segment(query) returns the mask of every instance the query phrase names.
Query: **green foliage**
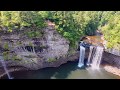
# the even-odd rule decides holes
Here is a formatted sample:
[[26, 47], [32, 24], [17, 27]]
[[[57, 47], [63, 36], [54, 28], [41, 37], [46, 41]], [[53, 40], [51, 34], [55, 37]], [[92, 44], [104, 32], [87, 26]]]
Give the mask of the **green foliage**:
[[33, 26], [38, 28], [42, 28], [46, 26], [45, 22], [44, 21], [44, 17], [39, 14], [39, 12], [35, 11], [1, 11], [0, 14], [0, 22], [1, 26], [6, 27], [8, 28], [8, 32], [11, 32], [15, 29], [19, 29], [20, 27], [29, 26], [27, 27]]
[[60, 34], [70, 41], [70, 45], [74, 46], [76, 41], [79, 39], [79, 36], [82, 35], [77, 32], [78, 27], [75, 27], [74, 19], [72, 15], [74, 15], [72, 13], [74, 12], [62, 11], [57, 11], [55, 12], [50, 12], [52, 13], [51, 17], [54, 22], [55, 22], [56, 26], [55, 27]]
[[[55, 23], [55, 27], [58, 32], [64, 37], [70, 41], [70, 46], [76, 48], [77, 46], [77, 44], [76, 44], [79, 40], [81, 36], [88, 35], [95, 35], [95, 33], [97, 29], [101, 29], [103, 33], [105, 36], [105, 38], [108, 42], [108, 47], [112, 48], [113, 47], [115, 46], [118, 47], [120, 43], [120, 31], [120, 11], [1, 11], [0, 14], [0, 24], [1, 28], [5, 27], [6, 28], [8, 32], [12, 33], [14, 30], [18, 30], [19, 31], [21, 27], [29, 27], [34, 28], [29, 31], [25, 31], [27, 32], [26, 34], [29, 38], [38, 37], [42, 37], [41, 28], [44, 28], [46, 25], [45, 20], [48, 19], [51, 21], [53, 21]], [[7, 48], [7, 45], [4, 46]], [[54, 38], [53, 40], [55, 40]]]
[[18, 56], [12, 56], [12, 60], [21, 61], [23, 59], [16, 57]]
[[54, 62], [58, 59], [52, 58], [50, 58], [46, 61], [49, 62]]
[[108, 12], [104, 11], [55, 11], [57, 12], [52, 12], [52, 18], [56, 25], [57, 26], [55, 26], [57, 30], [59, 33], [70, 41], [70, 44], [71, 46], [76, 48], [77, 47], [76, 42], [78, 42], [80, 37], [86, 35], [95, 35], [95, 33], [97, 29], [101, 29], [105, 37], [105, 38], [108, 42], [108, 47], [111, 48], [116, 47], [117, 49], [120, 43], [120, 12], [118, 11], [106, 11]]
[[11, 56], [13, 57], [11, 59], [10, 56], [9, 52], [5, 51], [4, 53], [3, 51], [3, 56], [4, 60], [16, 60], [18, 61], [23, 60], [15, 55]]
[[17, 43], [17, 45], [21, 45], [23, 43], [19, 41], [15, 43]]
[[70, 45], [73, 47], [76, 47], [76, 42], [78, 42], [80, 37], [86, 34], [91, 35], [93, 35], [95, 31], [97, 28], [98, 22], [97, 24], [98, 18], [100, 16], [97, 12], [93, 11], [89, 12], [90, 11], [2, 11], [1, 10], [0, 15], [1, 13], [0, 20], [1, 25], [8, 28], [8, 32], [12, 32], [14, 29], [27, 26], [30, 27], [35, 27], [34, 30], [29, 31], [27, 32], [27, 36], [30, 38], [41, 36], [40, 32], [37, 30], [46, 26], [45, 19], [50, 19], [50, 20], [55, 22], [55, 27], [60, 34], [70, 41]]
[[4, 49], [10, 50], [9, 49], [8, 43], [5, 43], [4, 45]]
[[4, 60], [10, 60], [9, 53], [10, 52], [5, 51], [7, 52], [3, 52], [3, 56]]
[[120, 50], [120, 46], [118, 49], [118, 47], [120, 44], [120, 14], [116, 14], [112, 15], [112, 17], [108, 20], [107, 24], [102, 27], [101, 28], [104, 34], [106, 40], [108, 41], [107, 46], [109, 48], [113, 48], [113, 47]]
[[76, 48], [77, 44], [76, 46], [76, 42], [78, 42], [81, 36], [84, 36], [85, 34], [90, 35], [95, 35], [95, 31], [96, 31], [99, 25], [99, 22], [102, 12], [92, 11], [52, 11], [50, 17], [51, 15], [50, 19], [51, 17], [53, 22], [54, 21], [56, 25], [55, 27], [60, 34], [70, 41], [70, 44], [71, 46]]
[[29, 55], [24, 57], [28, 58], [35, 58], [37, 56], [31, 55]]
[[33, 43], [31, 42], [29, 42], [29, 46], [33, 46]]
[[67, 55], [68, 57], [75, 54], [76, 52], [76, 50], [74, 48], [70, 47], [68, 52]]
[[41, 48], [45, 49], [47, 47], [43, 45], [40, 45], [40, 49]]
[[40, 37], [42, 36], [41, 32], [37, 31], [29, 31], [31, 32], [27, 32], [26, 34], [29, 38]]

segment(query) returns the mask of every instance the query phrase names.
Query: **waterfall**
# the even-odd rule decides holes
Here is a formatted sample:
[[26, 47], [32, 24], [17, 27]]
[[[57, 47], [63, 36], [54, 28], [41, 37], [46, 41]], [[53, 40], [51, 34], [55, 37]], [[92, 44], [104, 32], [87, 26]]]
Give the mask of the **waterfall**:
[[12, 79], [12, 78], [9, 73], [6, 66], [5, 62], [2, 56], [0, 56], [0, 60], [3, 67], [8, 77], [8, 79]]
[[91, 63], [92, 57], [93, 53], [92, 55], [94, 47], [92, 46], [90, 46], [90, 52], [89, 53], [87, 65], [89, 66]]
[[80, 55], [79, 60], [78, 67], [82, 67], [84, 64], [85, 51], [85, 47], [84, 47], [80, 45]]
[[[103, 47], [99, 46], [90, 46], [90, 48], [89, 46], [90, 50], [88, 58], [87, 65], [90, 66], [90, 64], [92, 68], [95, 69], [99, 69], [99, 68], [101, 61], [103, 51]], [[78, 67], [80, 67], [84, 66], [84, 62], [85, 52], [85, 47], [87, 47], [85, 43], [83, 42], [81, 42], [80, 45], [80, 55], [79, 60]]]
[[95, 47], [95, 53], [93, 53], [92, 64], [91, 65], [93, 69], [99, 69], [99, 68], [101, 61], [103, 50], [103, 48], [98, 46], [99, 47]]
[[35, 52], [35, 48], [33, 44], [32, 48], [33, 47], [32, 49], [34, 54]]

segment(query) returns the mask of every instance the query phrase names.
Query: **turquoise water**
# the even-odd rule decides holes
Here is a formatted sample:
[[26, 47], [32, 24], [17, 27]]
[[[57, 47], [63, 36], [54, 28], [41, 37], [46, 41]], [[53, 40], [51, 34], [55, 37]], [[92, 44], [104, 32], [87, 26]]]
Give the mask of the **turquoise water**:
[[[34, 71], [20, 71], [11, 73], [11, 76], [15, 78], [13, 79], [117, 79], [118, 77], [112, 74], [107, 72], [102, 68], [101, 68], [98, 70], [93, 70], [92, 68], [88, 68], [84, 69], [86, 68], [80, 69], [77, 65], [79, 64], [76, 62], [69, 62], [65, 64], [60, 66], [61, 67], [53, 68], [46, 68]], [[6, 76], [3, 77], [4, 79], [8, 77]]]

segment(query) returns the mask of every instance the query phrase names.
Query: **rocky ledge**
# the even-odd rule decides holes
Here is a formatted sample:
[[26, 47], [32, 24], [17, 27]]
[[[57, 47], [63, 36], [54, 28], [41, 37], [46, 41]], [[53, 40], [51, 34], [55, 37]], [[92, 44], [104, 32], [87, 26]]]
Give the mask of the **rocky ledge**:
[[[22, 67], [15, 66], [13, 67], [8, 68], [8, 71], [9, 73], [17, 71], [24, 71], [29, 69]], [[2, 77], [7, 74], [6, 73], [4, 70], [4, 69], [1, 68], [0, 71], [0, 78], [4, 78]]]
[[[115, 75], [120, 76], [120, 69], [116, 67], [109, 65], [105, 65], [104, 68], [106, 71]], [[119, 77], [119, 79], [120, 79], [120, 78]]]
[[114, 55], [110, 53], [106, 52], [103, 53], [102, 61], [106, 61], [107, 62], [111, 65], [120, 69], [120, 56]]
[[[0, 55], [3, 56], [3, 57], [5, 61], [7, 66], [22, 66], [32, 70], [35, 70], [46, 67], [52, 67], [50, 66], [56, 67], [68, 61], [67, 59], [63, 61], [64, 60], [61, 60], [71, 54], [67, 54], [69, 53], [69, 41], [67, 40], [58, 33], [54, 28], [54, 27], [49, 26], [43, 29], [44, 30], [39, 30], [39, 31], [41, 35], [35, 38], [29, 38], [26, 33], [33, 30], [30, 29], [32, 28], [23, 28], [27, 30], [24, 30], [17, 32], [1, 34], [0, 39]], [[2, 67], [1, 63], [0, 62], [0, 67]]]

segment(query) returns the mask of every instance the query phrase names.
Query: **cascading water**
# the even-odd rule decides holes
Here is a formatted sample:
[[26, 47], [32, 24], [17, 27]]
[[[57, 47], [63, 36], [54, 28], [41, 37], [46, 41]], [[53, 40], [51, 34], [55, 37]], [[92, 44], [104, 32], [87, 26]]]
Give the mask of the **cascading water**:
[[[92, 68], [95, 69], [99, 69], [99, 68], [101, 61], [103, 51], [103, 47], [98, 46], [94, 46], [93, 45], [89, 46], [90, 50], [88, 58], [87, 65], [90, 66], [90, 64]], [[81, 42], [80, 47], [80, 56], [79, 60], [78, 67], [80, 67], [84, 66], [84, 61], [85, 53], [85, 49], [86, 45], [83, 43], [85, 42]]]
[[84, 62], [85, 52], [85, 47], [84, 47], [80, 45], [80, 55], [79, 60], [78, 67], [80, 67], [84, 66]]
[[89, 66], [91, 63], [92, 57], [93, 53], [92, 55], [94, 47], [92, 46], [90, 46], [90, 50], [88, 60], [87, 65]]
[[97, 48], [96, 46], [95, 53], [93, 54], [92, 63], [91, 65], [93, 69], [99, 69], [99, 68], [101, 61], [103, 50], [103, 48], [98, 46]]
[[3, 67], [8, 77], [8, 79], [12, 79], [12, 78], [9, 73], [7, 69], [6, 65], [2, 56], [0, 56], [0, 60]]

